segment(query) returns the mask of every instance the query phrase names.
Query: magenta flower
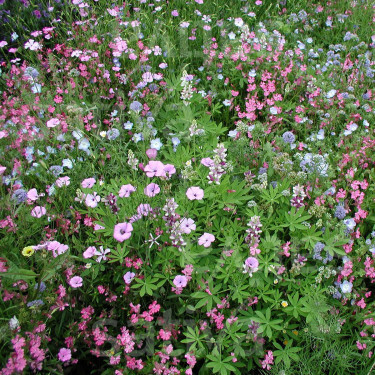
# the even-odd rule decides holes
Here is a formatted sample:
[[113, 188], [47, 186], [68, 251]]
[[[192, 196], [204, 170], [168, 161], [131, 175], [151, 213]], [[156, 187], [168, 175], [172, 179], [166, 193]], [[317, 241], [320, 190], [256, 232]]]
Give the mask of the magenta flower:
[[186, 195], [189, 200], [199, 200], [203, 199], [204, 195], [204, 191], [199, 187], [191, 187], [187, 190]]
[[195, 230], [196, 228], [195, 221], [190, 218], [183, 218], [180, 222], [180, 226], [182, 231], [186, 234], [190, 234], [192, 230]]
[[144, 172], [146, 173], [147, 177], [152, 177], [156, 176], [158, 177], [165, 176], [164, 168], [164, 164], [162, 162], [158, 161], [150, 161], [144, 168]]
[[187, 279], [186, 276], [182, 275], [178, 275], [174, 278], [173, 283], [177, 288], [182, 288], [186, 287], [187, 283]]
[[82, 286], [83, 285], [83, 281], [82, 277], [78, 276], [75, 276], [70, 279], [69, 284], [72, 288], [78, 288]]
[[83, 257], [86, 259], [93, 257], [95, 253], [96, 250], [97, 252], [97, 249], [93, 246], [91, 246], [87, 248], [83, 254]]
[[31, 216], [35, 217], [36, 218], [40, 218], [46, 214], [46, 209], [44, 207], [40, 206], [37, 206], [33, 208], [31, 212]]
[[159, 193], [160, 192], [160, 188], [157, 184], [153, 183], [147, 185], [145, 189], [144, 190], [144, 194], [149, 197], [153, 197]]
[[130, 271], [125, 274], [124, 274], [123, 278], [125, 283], [128, 284], [130, 284], [134, 277], [135, 277], [135, 273]]
[[208, 247], [210, 246], [213, 241], [215, 241], [215, 236], [211, 234], [207, 233], [204, 233], [198, 240], [198, 244], [201, 245], [202, 245], [207, 248]]
[[136, 191], [136, 188], [130, 184], [126, 184], [128, 185], [122, 185], [119, 192], [119, 197], [123, 198], [124, 197], [129, 197], [131, 193]]
[[85, 202], [88, 207], [94, 208], [98, 205], [98, 201], [99, 203], [101, 199], [100, 195], [99, 197], [95, 191], [93, 194], [87, 194], [85, 201]]
[[71, 350], [67, 348], [61, 348], [59, 351], [58, 355], [58, 359], [62, 362], [66, 362], [70, 360], [71, 358]]
[[96, 182], [97, 181], [93, 178], [86, 178], [88, 179], [84, 179], [81, 183], [82, 188], [92, 188], [93, 186]]
[[133, 230], [132, 224], [130, 223], [124, 222], [116, 225], [115, 225], [114, 229], [114, 233], [113, 235], [116, 240], [120, 242], [122, 242], [125, 240], [129, 239]]

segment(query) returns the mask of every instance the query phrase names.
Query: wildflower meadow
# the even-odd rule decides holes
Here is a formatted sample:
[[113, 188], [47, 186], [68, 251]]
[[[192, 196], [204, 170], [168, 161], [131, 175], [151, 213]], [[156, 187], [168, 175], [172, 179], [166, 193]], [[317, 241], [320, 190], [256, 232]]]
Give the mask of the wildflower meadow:
[[0, 374], [158, 374], [375, 375], [375, 7], [370, 0], [129, 0], [0, 0]]

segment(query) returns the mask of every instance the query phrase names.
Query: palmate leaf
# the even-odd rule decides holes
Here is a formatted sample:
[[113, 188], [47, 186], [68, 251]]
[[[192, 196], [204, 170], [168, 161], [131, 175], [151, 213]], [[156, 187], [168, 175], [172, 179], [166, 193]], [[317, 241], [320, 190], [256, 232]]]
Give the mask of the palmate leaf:
[[252, 196], [248, 195], [250, 188], [246, 186], [246, 181], [239, 181], [235, 180], [231, 182], [228, 175], [223, 179], [222, 184], [224, 186], [230, 186], [230, 190], [225, 189], [223, 192], [222, 190], [219, 199], [219, 208], [223, 208], [229, 205], [238, 205], [250, 199]]

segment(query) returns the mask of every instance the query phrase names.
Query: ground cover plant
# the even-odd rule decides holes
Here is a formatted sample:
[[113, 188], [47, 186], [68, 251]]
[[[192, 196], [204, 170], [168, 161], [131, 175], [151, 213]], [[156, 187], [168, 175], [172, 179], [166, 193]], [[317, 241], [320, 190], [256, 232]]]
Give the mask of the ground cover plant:
[[375, 168], [374, 100], [375, 94], [375, 7], [370, 1], [300, 1], [136, 0], [129, 2], [88, 0], [50, 1], [0, 1], [0, 330], [0, 373], [81, 374], [335, 374], [375, 374]]

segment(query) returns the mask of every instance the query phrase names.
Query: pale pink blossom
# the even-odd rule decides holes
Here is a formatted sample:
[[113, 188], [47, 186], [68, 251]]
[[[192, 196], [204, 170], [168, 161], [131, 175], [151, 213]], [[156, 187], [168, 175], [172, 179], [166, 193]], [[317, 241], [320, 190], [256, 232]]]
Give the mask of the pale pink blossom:
[[130, 238], [131, 236], [131, 232], [133, 231], [133, 227], [131, 223], [124, 222], [116, 225], [115, 225], [114, 229], [114, 233], [113, 235], [115, 239], [119, 242], [122, 242]]
[[211, 234], [205, 232], [198, 240], [198, 244], [201, 245], [202, 245], [207, 248], [208, 247], [210, 246], [213, 241], [215, 241], [215, 236]]
[[46, 209], [44, 207], [40, 206], [36, 206], [32, 209], [31, 214], [32, 216], [36, 218], [40, 218], [46, 214]]

